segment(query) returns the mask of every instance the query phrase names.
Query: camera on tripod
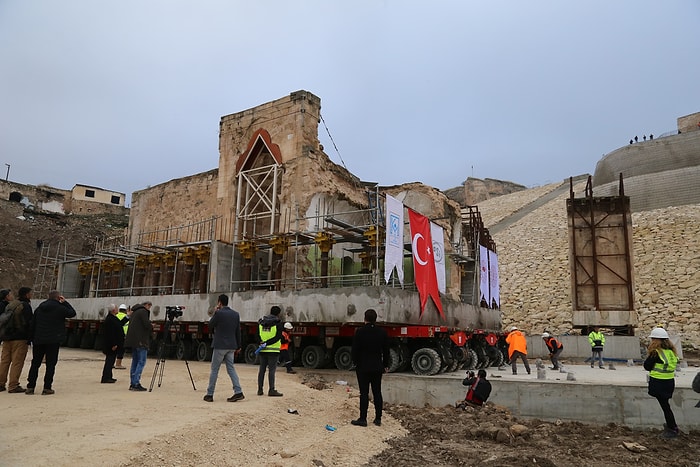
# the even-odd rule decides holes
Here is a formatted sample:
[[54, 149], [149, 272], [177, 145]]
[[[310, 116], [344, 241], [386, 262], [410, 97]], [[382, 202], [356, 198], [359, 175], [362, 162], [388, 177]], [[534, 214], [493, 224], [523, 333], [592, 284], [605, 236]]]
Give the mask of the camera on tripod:
[[182, 310], [186, 307], [182, 306], [166, 306], [166, 318], [171, 321], [184, 315]]

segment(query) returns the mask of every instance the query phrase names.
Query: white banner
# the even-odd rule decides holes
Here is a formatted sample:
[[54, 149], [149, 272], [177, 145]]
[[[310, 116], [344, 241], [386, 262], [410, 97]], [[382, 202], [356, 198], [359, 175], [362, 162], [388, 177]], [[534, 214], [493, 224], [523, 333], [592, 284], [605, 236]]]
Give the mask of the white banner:
[[435, 265], [438, 288], [439, 292], [445, 294], [446, 290], [445, 264], [444, 247], [444, 235], [442, 227], [430, 221], [432, 242], [433, 246], [433, 254]]
[[403, 217], [404, 207], [402, 203], [389, 195], [386, 195], [386, 228], [385, 251], [385, 281], [388, 283], [391, 277], [392, 271], [396, 266], [398, 278], [402, 286], [404, 282], [403, 259], [403, 240], [404, 224]]
[[480, 292], [480, 301], [485, 301], [488, 307], [490, 305], [491, 300], [490, 297], [489, 279], [488, 256], [489, 258], [488, 250], [486, 247], [479, 245], [479, 256]]
[[[495, 303], [495, 307], [500, 307], [500, 288], [499, 277], [498, 260], [498, 256], [494, 251], [489, 250], [489, 279], [491, 302], [496, 302]], [[489, 304], [493, 306], [493, 303]]]

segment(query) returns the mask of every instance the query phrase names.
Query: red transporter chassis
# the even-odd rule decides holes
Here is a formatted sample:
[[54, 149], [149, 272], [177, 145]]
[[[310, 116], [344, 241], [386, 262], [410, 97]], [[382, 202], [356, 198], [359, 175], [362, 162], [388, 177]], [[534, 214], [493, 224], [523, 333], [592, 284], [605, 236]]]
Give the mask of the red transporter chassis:
[[[461, 369], [472, 369], [503, 365], [507, 360], [507, 352], [503, 336], [495, 332], [483, 330], [461, 330], [445, 326], [380, 324], [390, 337], [390, 372], [406, 371], [410, 368], [418, 375], [429, 375]], [[293, 323], [291, 353], [295, 365], [301, 365], [309, 369], [330, 368], [349, 370], [353, 368], [351, 352], [352, 337], [361, 323], [328, 324], [318, 323]], [[154, 321], [150, 353], [165, 358], [205, 361], [212, 359], [211, 338], [207, 322], [184, 322], [176, 320], [171, 322], [165, 321]], [[101, 320], [67, 320], [67, 335], [65, 346], [72, 347], [102, 349]], [[242, 322], [243, 351], [239, 359], [252, 365], [256, 358], [255, 351], [259, 343], [257, 322]]]

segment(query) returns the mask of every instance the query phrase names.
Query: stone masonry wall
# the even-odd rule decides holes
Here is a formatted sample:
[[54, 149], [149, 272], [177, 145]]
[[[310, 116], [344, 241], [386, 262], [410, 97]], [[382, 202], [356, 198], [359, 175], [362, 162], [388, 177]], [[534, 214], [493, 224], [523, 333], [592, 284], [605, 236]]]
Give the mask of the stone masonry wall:
[[[700, 218], [700, 204], [633, 213], [633, 245], [635, 304], [639, 319], [637, 335], [644, 336], [658, 324], [662, 324], [673, 334], [678, 334], [685, 345], [700, 343]], [[538, 334], [546, 330], [555, 334], [571, 332], [572, 308], [566, 208], [567, 193], [529, 214], [519, 222], [494, 236], [498, 246], [501, 281], [501, 305], [504, 328], [516, 324], [528, 334]], [[478, 206], [486, 218], [496, 218], [500, 207], [497, 198]], [[584, 181], [573, 188], [579, 197], [585, 186]]]
[[169, 181], [143, 190], [137, 191], [132, 194], [132, 202], [129, 226], [129, 244], [136, 244], [139, 233], [161, 230], [171, 227], [186, 225], [216, 216], [216, 199], [218, 175], [218, 170], [214, 169], [210, 171]]

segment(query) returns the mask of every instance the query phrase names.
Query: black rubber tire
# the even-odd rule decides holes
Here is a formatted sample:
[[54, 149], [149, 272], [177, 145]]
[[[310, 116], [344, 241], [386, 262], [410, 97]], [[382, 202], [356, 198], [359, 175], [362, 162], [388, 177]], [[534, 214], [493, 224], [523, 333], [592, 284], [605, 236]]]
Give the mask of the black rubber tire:
[[302, 352], [302, 363], [305, 368], [313, 369], [317, 369], [322, 368], [326, 360], [325, 350], [320, 346], [315, 345], [311, 345], [304, 348]]
[[463, 368], [467, 370], [472, 370], [476, 369], [478, 362], [478, 356], [475, 350], [470, 348], [469, 350], [468, 348], [468, 353], [469, 357], [465, 364]]
[[80, 346], [81, 349], [93, 349], [95, 337], [94, 333], [93, 333], [89, 331], [85, 331], [81, 337]]
[[400, 362], [397, 372], [401, 372], [409, 369], [411, 362], [411, 354], [410, 350], [406, 344], [400, 344], [399, 347], [400, 358]]
[[93, 348], [95, 350], [103, 350], [103, 348], [104, 336], [100, 333], [95, 336]]
[[351, 346], [340, 346], [336, 351], [334, 356], [334, 360], [336, 368], [340, 370], [351, 370], [354, 365], [352, 359]]
[[66, 346], [70, 348], [78, 348], [80, 345], [81, 338], [80, 333], [76, 330], [74, 331], [70, 331], [68, 337], [67, 336]]
[[244, 352], [244, 359], [247, 364], [251, 364], [251, 365], [255, 364], [257, 359], [257, 354], [256, 356], [255, 352], [259, 346], [253, 343], [250, 343], [245, 347]]
[[389, 360], [388, 371], [391, 373], [396, 372], [402, 363], [401, 358], [400, 349], [396, 347], [391, 347], [389, 350], [390, 359]]
[[178, 340], [176, 345], [175, 356], [178, 360], [188, 360], [191, 358], [193, 346], [192, 345], [192, 341], [186, 340]]
[[411, 361], [411, 365], [414, 372], [419, 375], [434, 375], [439, 372], [442, 364], [442, 360], [436, 350], [431, 348], [422, 348], [414, 352]]
[[197, 360], [201, 362], [206, 361], [211, 361], [213, 351], [210, 342], [206, 341], [200, 341], [197, 346], [196, 350], [196, 354]]

